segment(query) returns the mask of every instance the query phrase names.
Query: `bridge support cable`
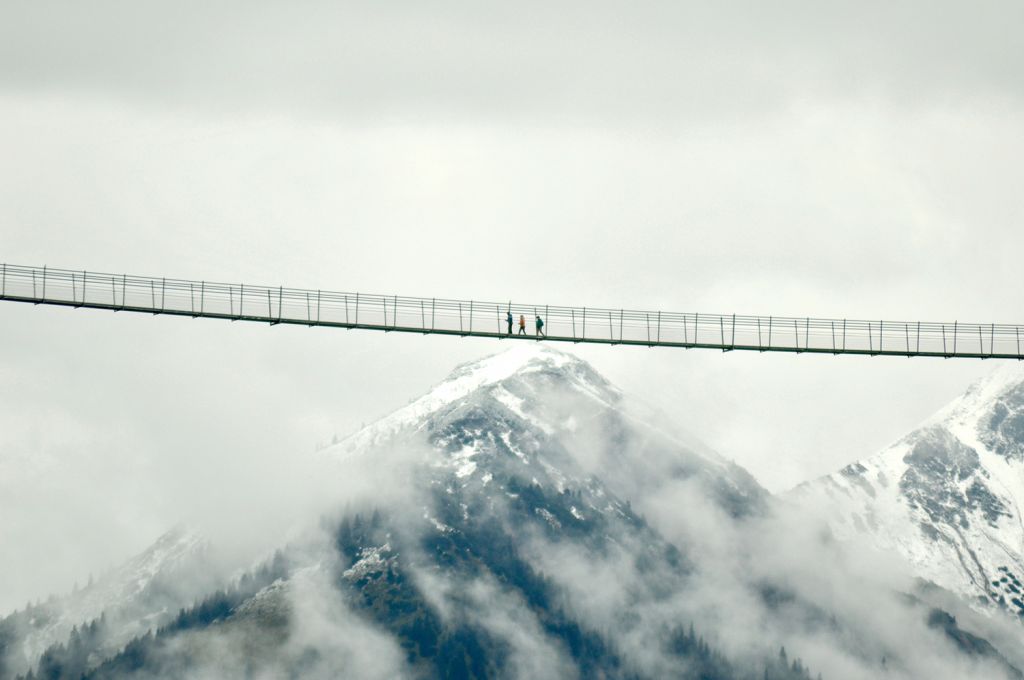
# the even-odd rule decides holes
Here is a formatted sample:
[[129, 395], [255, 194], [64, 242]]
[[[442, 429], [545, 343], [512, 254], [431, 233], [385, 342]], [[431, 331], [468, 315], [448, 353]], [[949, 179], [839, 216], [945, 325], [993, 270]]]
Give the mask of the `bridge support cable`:
[[[843, 355], [1000, 359], [1024, 360], [1020, 324], [878, 320], [877, 334], [874, 320], [700, 313], [675, 313], [662, 310], [560, 306], [543, 303], [500, 303], [483, 300], [408, 297], [246, 284], [234, 284], [6, 264], [0, 264], [0, 301], [263, 323], [270, 325], [297, 325], [507, 339], [506, 314], [543, 316], [545, 335], [513, 333], [512, 338], [596, 344]], [[897, 334], [901, 324], [904, 330], [902, 347]], [[492, 327], [491, 308], [498, 319]]]

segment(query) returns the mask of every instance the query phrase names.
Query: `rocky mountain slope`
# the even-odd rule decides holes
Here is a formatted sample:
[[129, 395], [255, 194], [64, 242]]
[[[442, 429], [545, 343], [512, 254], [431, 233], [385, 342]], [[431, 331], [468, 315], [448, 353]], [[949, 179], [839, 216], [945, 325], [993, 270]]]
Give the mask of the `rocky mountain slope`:
[[836, 473], [799, 486], [787, 495], [788, 500], [826, 516], [838, 538], [866, 540], [883, 551], [894, 551], [905, 557], [921, 577], [987, 607], [998, 607], [1024, 618], [1024, 426], [1024, 369], [1017, 364], [1000, 367], [910, 434], [871, 458], [850, 465]]
[[24, 671], [36, 663], [47, 648], [67, 640], [77, 628], [103, 617], [108, 631], [103, 647], [111, 653], [136, 636], [144, 633], [218, 584], [218, 580], [207, 570], [207, 542], [201, 535], [185, 527], [176, 527], [157, 539], [154, 544], [141, 553], [82, 589], [29, 606], [0, 620], [0, 678]]

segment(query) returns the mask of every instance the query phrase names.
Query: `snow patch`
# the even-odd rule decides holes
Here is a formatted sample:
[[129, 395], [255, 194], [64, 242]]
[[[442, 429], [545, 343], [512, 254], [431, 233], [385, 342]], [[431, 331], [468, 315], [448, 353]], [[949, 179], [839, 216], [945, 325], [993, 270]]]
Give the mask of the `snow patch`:
[[381, 546], [360, 549], [360, 559], [355, 562], [351, 567], [343, 572], [343, 577], [352, 581], [357, 581], [371, 574], [378, 573], [385, 571], [387, 567], [387, 561], [381, 554], [391, 551], [390, 543], [386, 543]]
[[562, 528], [560, 521], [551, 513], [546, 509], [537, 507], [534, 512], [544, 518], [553, 528], [558, 529]]

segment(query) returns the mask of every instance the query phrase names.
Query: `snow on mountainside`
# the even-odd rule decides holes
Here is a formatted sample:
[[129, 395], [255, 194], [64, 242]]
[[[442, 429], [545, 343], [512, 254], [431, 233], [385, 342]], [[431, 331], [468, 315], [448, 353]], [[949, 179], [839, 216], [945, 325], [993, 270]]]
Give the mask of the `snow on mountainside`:
[[824, 513], [838, 538], [864, 538], [881, 550], [894, 550], [908, 559], [920, 577], [987, 606], [997, 605], [1024, 618], [1024, 388], [1024, 367], [1017, 364], [1000, 367], [914, 431], [878, 454], [818, 480], [802, 484], [786, 495], [789, 500]]
[[11, 647], [7, 659], [0, 659], [0, 671], [6, 664], [17, 669], [36, 662], [47, 647], [66, 639], [73, 629], [106, 615], [117, 632], [111, 644], [121, 644], [161, 622], [161, 618], [187, 604], [212, 583], [211, 579], [199, 578], [208, 544], [199, 533], [184, 527], [176, 527], [158, 538], [149, 548], [87, 586], [64, 596], [56, 597], [0, 620]]
[[[673, 480], [697, 477], [713, 489], [719, 501], [732, 513], [740, 516], [762, 505], [768, 495], [744, 469], [724, 459], [683, 430], [668, 431], [665, 418], [628, 398], [583, 360], [540, 343], [524, 345], [457, 367], [447, 378], [423, 396], [323, 451], [326, 455], [343, 459], [407, 437], [427, 437], [439, 449], [448, 449], [450, 442], [438, 442], [433, 435], [448, 420], [475, 408], [483, 425], [473, 434], [485, 436], [460, 436], [461, 443], [441, 463], [454, 468], [458, 478], [469, 478], [477, 469], [476, 456], [498, 447], [513, 453], [522, 465], [538, 467], [538, 480], [548, 476], [561, 491], [566, 476], [581, 478], [600, 473], [621, 497], [635, 498]], [[492, 422], [511, 424], [499, 432], [493, 431]], [[601, 433], [595, 441], [592, 436], [595, 429]]]

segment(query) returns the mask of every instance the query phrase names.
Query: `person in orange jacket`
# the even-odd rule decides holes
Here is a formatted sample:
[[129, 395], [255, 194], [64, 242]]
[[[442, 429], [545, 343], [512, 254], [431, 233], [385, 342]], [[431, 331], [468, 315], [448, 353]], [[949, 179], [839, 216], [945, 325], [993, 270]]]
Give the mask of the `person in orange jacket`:
[[519, 318], [519, 328], [518, 335], [526, 335], [526, 324], [525, 317], [522, 313]]

